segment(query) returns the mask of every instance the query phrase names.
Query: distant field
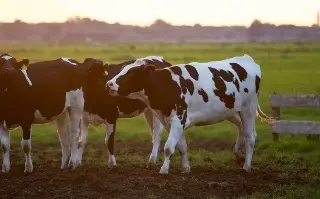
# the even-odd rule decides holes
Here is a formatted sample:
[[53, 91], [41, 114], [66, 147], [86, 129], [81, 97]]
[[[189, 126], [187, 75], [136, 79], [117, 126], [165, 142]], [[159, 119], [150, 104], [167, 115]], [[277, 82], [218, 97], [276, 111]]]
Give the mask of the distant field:
[[[24, 156], [21, 151], [20, 142], [22, 136], [21, 129], [11, 132], [11, 150], [12, 172], [6, 175], [0, 173], [0, 198], [141, 198], [266, 198], [320, 198], [320, 141], [308, 142], [305, 136], [280, 135], [280, 142], [273, 142], [269, 126], [257, 119], [256, 128], [258, 136], [255, 148], [252, 173], [245, 173], [235, 163], [231, 148], [236, 138], [236, 127], [229, 122], [203, 127], [194, 127], [186, 131], [191, 167], [191, 173], [187, 175], [180, 174], [180, 158], [178, 152], [173, 156], [168, 176], [158, 175], [163, 159], [163, 145], [167, 136], [167, 132], [163, 132], [163, 137], [159, 160], [157, 166], [151, 169], [145, 168], [152, 146], [149, 130], [143, 118], [139, 117], [132, 119], [120, 119], [117, 124], [116, 145], [116, 155], [118, 166], [111, 169], [107, 168], [107, 154], [104, 147], [105, 126], [94, 127], [90, 125], [88, 143], [85, 149], [83, 165], [74, 172], [60, 171], [61, 150], [56, 131], [56, 127], [52, 124], [38, 125], [33, 127], [32, 147], [35, 170], [33, 174], [23, 177]], [[320, 44], [298, 44], [212, 44], [208, 45], [174, 44], [143, 45], [73, 46], [35, 46], [21, 45], [0, 46], [0, 53], [9, 52], [17, 58], [29, 58], [31, 62], [66, 57], [74, 58], [81, 62], [87, 57], [95, 57], [110, 63], [118, 63], [129, 59], [151, 55], [161, 55], [170, 62], [175, 64], [196, 61], [203, 62], [228, 58], [245, 54], [249, 54], [261, 67], [263, 74], [260, 89], [259, 103], [264, 112], [271, 114], [271, 110], [268, 103], [269, 95], [274, 92], [296, 94], [320, 94]], [[320, 110], [306, 109], [282, 109], [282, 119], [312, 120], [320, 121]]]

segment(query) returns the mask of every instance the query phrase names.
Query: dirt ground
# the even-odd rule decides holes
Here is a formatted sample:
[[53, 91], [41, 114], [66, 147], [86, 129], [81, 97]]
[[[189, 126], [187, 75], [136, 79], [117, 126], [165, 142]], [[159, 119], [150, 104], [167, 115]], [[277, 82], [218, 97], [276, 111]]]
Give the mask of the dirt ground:
[[[23, 174], [24, 165], [15, 163], [18, 161], [23, 162], [22, 156], [11, 155], [12, 168], [9, 174], [0, 174], [0, 199], [12, 198], [16, 199], [21, 198], [108, 198], [189, 198], [205, 198], [211, 196], [215, 196], [223, 198], [232, 198], [247, 195], [256, 192], [261, 192], [268, 193], [272, 192], [272, 185], [299, 184], [304, 184], [308, 181], [300, 176], [292, 175], [281, 175], [283, 172], [272, 165], [259, 165], [255, 167], [251, 173], [246, 173], [242, 169], [212, 168], [191, 167], [191, 174], [181, 174], [180, 167], [171, 166], [169, 175], [162, 175], [158, 174], [162, 162], [159, 162], [156, 168], [147, 168], [138, 164], [134, 165], [124, 162], [114, 168], [110, 169], [105, 165], [103, 166], [86, 161], [83, 165], [74, 171], [60, 171], [60, 152], [51, 155], [59, 158], [55, 161], [46, 161], [42, 164], [33, 163], [35, 168], [34, 173], [26, 175]], [[151, 148], [151, 144], [132, 142], [119, 142], [117, 145], [117, 154], [121, 148], [125, 147], [129, 149], [129, 153], [136, 153], [145, 155], [149, 154]], [[231, 149], [233, 143], [223, 143], [223, 142], [211, 143], [202, 141], [189, 144], [189, 150], [194, 150], [199, 148], [211, 150]], [[41, 150], [35, 146], [34, 153], [40, 153]], [[50, 153], [45, 155], [46, 160], [50, 160]]]

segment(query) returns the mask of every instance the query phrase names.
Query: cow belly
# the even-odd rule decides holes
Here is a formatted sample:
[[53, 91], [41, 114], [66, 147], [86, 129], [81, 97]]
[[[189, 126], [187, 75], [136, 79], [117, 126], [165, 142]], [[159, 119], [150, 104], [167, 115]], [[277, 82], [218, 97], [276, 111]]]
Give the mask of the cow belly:
[[99, 116], [100, 115], [94, 114], [89, 114], [89, 123], [93, 125], [99, 125], [105, 123], [104, 119]]
[[[36, 110], [34, 114], [34, 119], [33, 123], [36, 124], [41, 124], [50, 122], [54, 120], [67, 110], [71, 105], [71, 103], [74, 103], [82, 101], [80, 100], [73, 100], [76, 98], [80, 98], [82, 97], [82, 93], [83, 92], [80, 90], [75, 91], [65, 92], [65, 100], [63, 104], [62, 102], [60, 106], [60, 104], [50, 103], [50, 100], [48, 100], [48, 101], [45, 108], [40, 109], [42, 110], [36, 109]], [[44, 114], [45, 113], [49, 113], [50, 116], [49, 117]], [[55, 104], [54, 109], [52, 105], [52, 104]]]
[[50, 118], [45, 118], [47, 117], [43, 116], [39, 110], [36, 110], [34, 114], [35, 118], [34, 119], [33, 124], [41, 124], [50, 122], [54, 120], [59, 116], [65, 111], [67, 110], [65, 108], [61, 113], [57, 115]]
[[189, 107], [188, 110], [188, 121], [189, 125], [186, 126], [189, 126], [195, 125], [198, 126], [204, 126], [213, 124], [221, 122], [235, 114], [240, 108], [238, 107], [231, 109], [226, 108], [223, 103], [216, 101], [217, 102], [199, 105], [196, 107]]
[[132, 118], [138, 116], [144, 112], [144, 110], [138, 110], [134, 111], [130, 113], [125, 113], [127, 114], [120, 112], [119, 113], [119, 118]]

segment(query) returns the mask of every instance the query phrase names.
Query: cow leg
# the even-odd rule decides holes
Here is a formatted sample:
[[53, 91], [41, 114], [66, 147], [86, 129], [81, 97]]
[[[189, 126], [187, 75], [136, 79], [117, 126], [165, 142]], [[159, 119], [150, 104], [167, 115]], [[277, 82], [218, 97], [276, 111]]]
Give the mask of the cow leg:
[[151, 163], [156, 164], [158, 156], [159, 147], [160, 147], [161, 138], [161, 134], [163, 130], [163, 126], [161, 123], [161, 122], [155, 115], [152, 111], [151, 109], [147, 109], [144, 113], [144, 116], [149, 126], [152, 138], [153, 147], [149, 159], [147, 168], [148, 167], [149, 167]]
[[3, 153], [3, 157], [2, 172], [6, 173], [10, 171], [10, 153], [9, 155], [10, 149], [10, 136], [9, 131], [5, 129], [2, 127], [0, 127], [0, 136], [2, 149]]
[[185, 173], [189, 173], [190, 171], [190, 166], [187, 153], [187, 145], [186, 138], [183, 132], [181, 136], [181, 137], [178, 143], [177, 142], [177, 147], [181, 155], [182, 167], [183, 171], [181, 172]]
[[57, 131], [59, 136], [61, 147], [62, 154], [61, 165], [61, 169], [66, 169], [67, 167], [68, 161], [70, 154], [70, 128], [67, 115], [67, 112], [65, 112], [55, 119], [55, 122], [57, 126]]
[[21, 142], [21, 146], [23, 151], [25, 155], [25, 168], [24, 172], [26, 173], [30, 173], [33, 172], [33, 166], [31, 156], [31, 124], [29, 125], [25, 125], [21, 126], [23, 131], [23, 138]]
[[171, 126], [169, 136], [165, 144], [164, 149], [164, 153], [165, 157], [164, 162], [159, 173], [162, 174], [168, 174], [170, 163], [170, 158], [173, 153], [174, 153], [176, 145], [180, 139], [183, 133], [183, 128], [180, 122], [180, 120], [173, 120], [170, 126]]
[[256, 137], [255, 125], [256, 111], [257, 105], [256, 100], [255, 98], [255, 102], [249, 103], [248, 107], [243, 107], [243, 109], [240, 114], [241, 118], [243, 122], [243, 128], [245, 141], [246, 153], [245, 158], [245, 162], [242, 168], [248, 172], [252, 171], [251, 170], [251, 165], [253, 153]]
[[78, 147], [77, 160], [76, 164], [79, 165], [83, 164], [82, 163], [83, 154], [84, 150], [87, 140], [88, 134], [89, 118], [89, 114], [88, 112], [84, 112], [83, 114], [82, 121], [82, 125], [79, 127], [82, 129], [81, 133], [82, 131], [81, 139], [78, 140]]
[[108, 162], [108, 166], [111, 167], [115, 166], [116, 164], [116, 160], [114, 154], [114, 139], [115, 133], [116, 123], [112, 124], [110, 124], [107, 122], [106, 121], [107, 130], [105, 138], [105, 144], [106, 148], [108, 151], [109, 158]]
[[242, 153], [242, 151], [244, 144], [244, 139], [243, 126], [241, 118], [239, 113], [238, 113], [234, 115], [229, 119], [228, 120], [237, 126], [238, 133], [237, 135], [237, 139], [235, 144], [233, 148], [233, 151], [235, 156], [238, 163], [239, 164], [243, 162], [244, 161], [244, 157]]
[[69, 113], [71, 121], [71, 154], [68, 166], [70, 168], [71, 166], [73, 170], [74, 169], [79, 165], [79, 162], [77, 160], [78, 144], [79, 140], [80, 123], [83, 115], [83, 108], [84, 104], [83, 95], [82, 97], [78, 97], [74, 98], [71, 104], [69, 111]]

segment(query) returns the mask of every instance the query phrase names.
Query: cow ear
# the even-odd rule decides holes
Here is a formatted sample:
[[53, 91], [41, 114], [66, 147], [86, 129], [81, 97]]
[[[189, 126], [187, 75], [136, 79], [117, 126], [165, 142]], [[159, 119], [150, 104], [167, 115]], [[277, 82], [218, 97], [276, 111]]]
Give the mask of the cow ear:
[[22, 61], [18, 62], [18, 67], [22, 70], [26, 70], [29, 64], [29, 59], [24, 58]]
[[156, 66], [153, 64], [146, 64], [144, 68], [145, 68], [145, 71], [149, 74], [155, 71], [156, 70]]

